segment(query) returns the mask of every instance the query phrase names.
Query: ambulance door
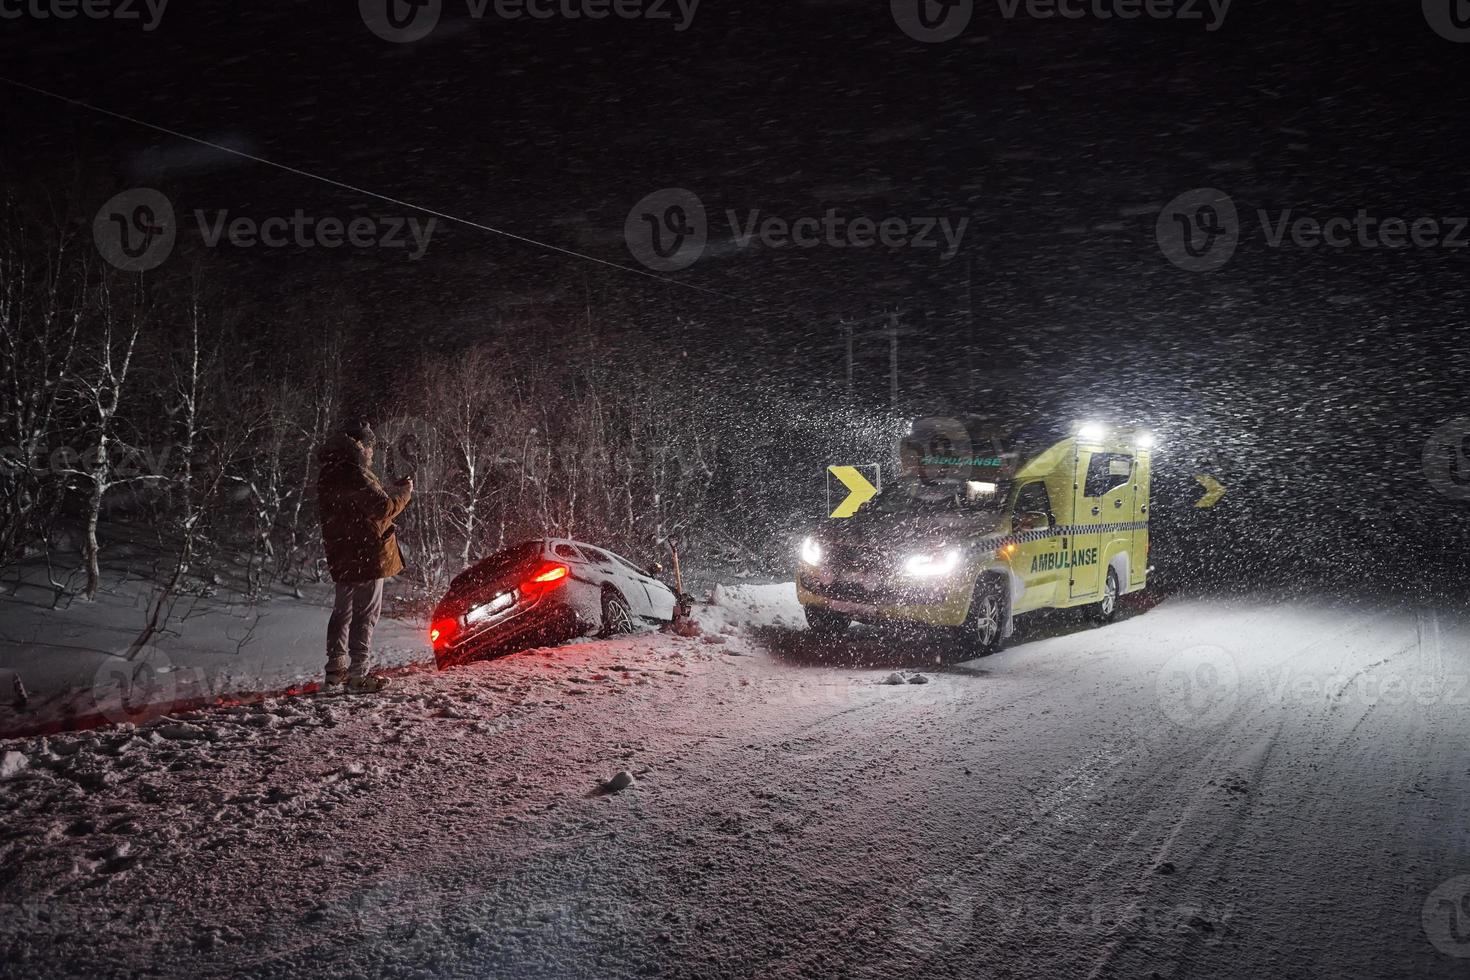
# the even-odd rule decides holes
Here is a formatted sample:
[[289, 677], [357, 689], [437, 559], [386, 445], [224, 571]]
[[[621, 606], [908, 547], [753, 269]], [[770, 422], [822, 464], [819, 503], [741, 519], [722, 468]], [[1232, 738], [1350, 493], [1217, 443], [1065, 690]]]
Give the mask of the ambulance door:
[[1076, 599], [1101, 595], [1109, 558], [1120, 551], [1129, 552], [1132, 545], [1132, 525], [1135, 519], [1133, 476], [1134, 459], [1131, 454], [1111, 452], [1082, 453], [1078, 469], [1084, 476], [1079, 489], [1076, 514], [1079, 531], [1074, 537], [1068, 558], [1071, 566], [1071, 598]]
[[1045, 484], [1039, 479], [1026, 482], [1017, 489], [1012, 511], [1012, 531], [1019, 547], [1010, 565], [1024, 583], [1024, 591], [1011, 610], [1017, 613], [1054, 605], [1058, 596], [1058, 587], [1063, 571], [1061, 540], [1054, 509]]
[[1148, 528], [1151, 474], [1151, 456], [1146, 450], [1138, 454], [1134, 470], [1134, 499], [1133, 516], [1134, 528], [1131, 535], [1129, 589], [1141, 588], [1146, 584], [1148, 557]]

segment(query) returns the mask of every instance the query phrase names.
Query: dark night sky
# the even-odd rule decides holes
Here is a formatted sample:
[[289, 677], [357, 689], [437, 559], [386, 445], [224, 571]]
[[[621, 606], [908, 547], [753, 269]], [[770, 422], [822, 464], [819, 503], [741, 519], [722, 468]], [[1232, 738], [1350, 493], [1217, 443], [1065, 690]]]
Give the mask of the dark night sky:
[[[1227, 419], [1273, 419], [1307, 439], [1344, 437], [1417, 454], [1425, 426], [1459, 409], [1467, 360], [1460, 339], [1468, 250], [1267, 249], [1253, 218], [1235, 258], [1217, 274], [1186, 273], [1167, 262], [1153, 240], [1156, 210], [1181, 191], [1211, 185], [1231, 194], [1243, 213], [1290, 208], [1311, 215], [1465, 215], [1469, 47], [1437, 36], [1415, 3], [1235, 2], [1217, 32], [1197, 22], [1006, 19], [987, 2], [957, 40], [924, 46], [898, 30], [886, 2], [703, 3], [686, 32], [661, 21], [472, 21], [454, 0], [427, 41], [396, 46], [369, 33], [352, 3], [324, 12], [303, 3], [233, 4], [209, 0], [168, 7], [158, 28], [92, 21], [7, 21], [4, 75], [349, 183], [629, 266], [621, 228], [632, 203], [660, 187], [685, 186], [701, 196], [719, 239], [727, 208], [796, 217], [838, 207], [848, 214], [969, 217], [968, 234], [953, 261], [924, 250], [766, 250], [711, 255], [669, 278], [725, 294], [717, 297], [571, 259], [471, 229], [440, 226], [421, 262], [393, 253], [260, 250], [210, 256], [211, 267], [248, 297], [251, 318], [289, 324], [305, 303], [340, 299], [384, 367], [420, 343], [452, 347], [497, 332], [502, 316], [572, 316], [589, 298], [601, 317], [676, 340], [695, 354], [738, 354], [761, 384], [835, 382], [841, 373], [836, 317], [899, 308], [919, 332], [904, 342], [903, 402], [914, 410], [973, 404], [995, 391], [1060, 413], [1100, 406], [1137, 416], [1191, 417], [1197, 430]], [[184, 210], [229, 208], [232, 214], [404, 214], [404, 209], [180, 143], [137, 127], [10, 89], [3, 100], [4, 164], [14, 179], [42, 179], [84, 222], [110, 194], [143, 183], [163, 188]], [[866, 345], [859, 382], [876, 403], [886, 394], [882, 345]]]

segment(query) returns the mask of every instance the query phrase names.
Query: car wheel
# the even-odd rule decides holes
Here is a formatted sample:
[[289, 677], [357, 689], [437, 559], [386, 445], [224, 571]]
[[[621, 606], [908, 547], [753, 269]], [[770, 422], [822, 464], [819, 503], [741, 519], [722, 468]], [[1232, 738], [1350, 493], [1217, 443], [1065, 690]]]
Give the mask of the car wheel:
[[845, 632], [851, 624], [851, 618], [828, 609], [817, 606], [804, 606], [805, 617], [809, 628], [813, 632], [825, 635], [835, 635]]
[[635, 628], [631, 609], [626, 600], [615, 591], [608, 590], [603, 592], [602, 603], [602, 628], [598, 636], [605, 637], [633, 632]]
[[971, 653], [975, 656], [987, 656], [1000, 650], [1006, 642], [1005, 631], [1009, 601], [1005, 590], [1000, 580], [989, 576], [980, 578], [963, 629]]
[[1102, 598], [1090, 607], [1089, 613], [1092, 619], [1099, 623], [1108, 623], [1114, 621], [1118, 615], [1120, 590], [1118, 577], [1114, 568], [1109, 568], [1107, 573], [1104, 591]]

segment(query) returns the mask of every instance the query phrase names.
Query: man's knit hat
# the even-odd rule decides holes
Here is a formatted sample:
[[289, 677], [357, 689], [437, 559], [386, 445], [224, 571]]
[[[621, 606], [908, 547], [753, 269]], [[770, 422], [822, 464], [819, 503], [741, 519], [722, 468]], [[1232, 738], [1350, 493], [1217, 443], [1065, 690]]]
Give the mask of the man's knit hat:
[[358, 417], [350, 419], [342, 424], [339, 430], [366, 446], [372, 446], [375, 442], [375, 435], [370, 425], [366, 419]]

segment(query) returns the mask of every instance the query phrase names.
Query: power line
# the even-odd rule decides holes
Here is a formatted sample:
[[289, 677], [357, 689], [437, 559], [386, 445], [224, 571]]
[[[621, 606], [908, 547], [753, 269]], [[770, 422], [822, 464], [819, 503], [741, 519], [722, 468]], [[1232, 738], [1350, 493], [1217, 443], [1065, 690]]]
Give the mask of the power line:
[[[754, 305], [755, 310], [770, 309], [767, 305], [746, 298], [659, 275], [650, 271], [628, 266], [545, 242], [469, 219], [446, 213], [282, 163], [66, 96], [0, 75], [0, 82], [83, 109], [213, 149], [329, 185], [546, 250], [719, 298]], [[775, 312], [797, 312], [793, 310], [771, 310]]]

